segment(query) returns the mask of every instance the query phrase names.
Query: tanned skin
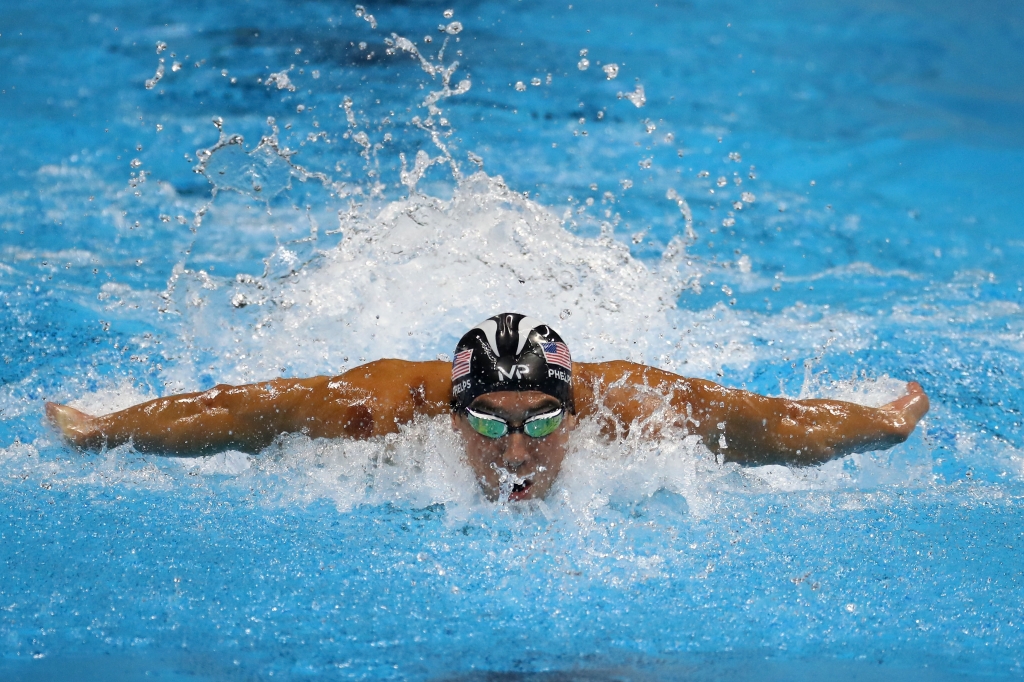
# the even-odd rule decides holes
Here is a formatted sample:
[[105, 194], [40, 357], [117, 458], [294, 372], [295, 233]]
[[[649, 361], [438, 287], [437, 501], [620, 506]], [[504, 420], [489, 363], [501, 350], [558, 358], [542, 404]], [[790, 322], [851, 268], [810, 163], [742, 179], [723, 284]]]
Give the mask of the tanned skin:
[[[440, 361], [415, 362], [387, 359], [364, 364], [334, 378], [279, 379], [236, 387], [221, 385], [207, 391], [161, 398], [97, 418], [64, 405], [46, 403], [47, 415], [73, 445], [91, 450], [130, 442], [139, 451], [181, 456], [200, 455], [231, 449], [257, 453], [282, 433], [303, 433], [313, 438], [371, 438], [395, 432], [418, 416], [433, 417], [450, 413], [451, 363]], [[580, 419], [597, 418], [606, 437], [615, 439], [638, 427], [652, 438], [669, 429], [698, 435], [717, 457], [745, 465], [775, 464], [812, 465], [855, 452], [883, 449], [905, 441], [929, 408], [929, 400], [917, 382], [907, 383], [907, 395], [882, 407], [872, 408], [835, 400], [795, 400], [767, 397], [629, 362], [617, 361], [597, 363], [574, 363], [574, 396], [577, 412], [559, 429], [567, 434]], [[463, 434], [471, 461], [486, 491], [494, 487], [473, 452], [482, 452], [499, 463], [524, 442], [534, 448], [555, 448], [559, 466], [565, 451], [565, 438], [552, 436], [529, 443], [521, 433], [490, 441], [466, 427], [464, 414], [452, 415], [454, 429]], [[502, 393], [481, 395], [482, 407], [499, 412], [531, 409], [512, 392], [513, 399], [486, 401]], [[549, 484], [557, 474], [557, 467], [544, 478]]]

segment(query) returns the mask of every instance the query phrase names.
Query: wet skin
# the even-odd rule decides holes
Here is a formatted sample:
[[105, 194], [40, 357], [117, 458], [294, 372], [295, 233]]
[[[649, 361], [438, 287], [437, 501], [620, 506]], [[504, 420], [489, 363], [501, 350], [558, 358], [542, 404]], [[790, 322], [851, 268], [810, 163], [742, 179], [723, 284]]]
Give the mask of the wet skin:
[[[546, 437], [534, 438], [522, 432], [510, 433], [500, 438], [489, 438], [480, 434], [471, 427], [465, 413], [452, 413], [452, 426], [463, 438], [468, 463], [474, 472], [486, 496], [493, 500], [499, 499], [501, 468], [521, 480], [508, 498], [514, 501], [545, 497], [559, 473], [566, 454], [570, 434], [576, 424], [576, 416], [566, 412], [557, 430]], [[485, 394], [475, 399], [470, 406], [474, 410], [503, 418], [512, 426], [521, 425], [527, 418], [559, 408], [559, 401], [543, 393], [532, 391], [518, 392], [504, 391]]]
[[[907, 383], [905, 395], [879, 408], [826, 399], [795, 400], [764, 396], [630, 362], [573, 363], [573, 395], [577, 414], [568, 416], [556, 432], [540, 440], [518, 433], [490, 440], [470, 428], [464, 415], [450, 413], [451, 363], [438, 361], [414, 362], [387, 358], [356, 367], [339, 376], [271, 380], [243, 386], [220, 385], [206, 391], [159, 398], [112, 414], [95, 417], [65, 405], [47, 403], [46, 414], [68, 442], [90, 450], [130, 443], [139, 451], [178, 456], [203, 455], [230, 449], [258, 453], [282, 433], [303, 433], [312, 438], [374, 438], [396, 432], [415, 419], [448, 416], [465, 443], [467, 459], [487, 495], [497, 499], [500, 467], [531, 482], [510, 499], [541, 497], [549, 491], [561, 468], [569, 435], [578, 420], [595, 419], [606, 439], [615, 440], [636, 431], [644, 438], [676, 438], [695, 434], [718, 459], [745, 465], [781, 464], [800, 466], [815, 465], [850, 453], [886, 449], [906, 440], [929, 409], [929, 399], [917, 382]], [[518, 426], [524, 419], [557, 405], [555, 399], [536, 392], [498, 392], [481, 395], [473, 404]]]

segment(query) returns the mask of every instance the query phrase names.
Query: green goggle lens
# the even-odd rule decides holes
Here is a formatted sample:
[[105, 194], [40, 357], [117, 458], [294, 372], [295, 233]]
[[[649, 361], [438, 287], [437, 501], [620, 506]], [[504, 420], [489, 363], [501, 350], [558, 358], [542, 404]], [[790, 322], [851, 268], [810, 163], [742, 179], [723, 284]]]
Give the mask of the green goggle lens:
[[[505, 420], [493, 415], [486, 414], [467, 409], [466, 413], [470, 425], [475, 431], [488, 438], [496, 439], [504, 436], [510, 432], [509, 425]], [[521, 430], [531, 437], [536, 438], [546, 437], [559, 428], [564, 416], [564, 410], [560, 408], [554, 412], [538, 415], [527, 419], [521, 428], [513, 431]]]
[[540, 415], [525, 422], [523, 427], [526, 434], [534, 438], [540, 438], [548, 436], [556, 430], [562, 422], [564, 412], [560, 409], [557, 413], [548, 415]]
[[494, 417], [485, 416], [467, 410], [468, 421], [471, 427], [480, 434], [493, 439], [499, 438], [505, 435], [508, 430], [508, 426], [505, 421]]

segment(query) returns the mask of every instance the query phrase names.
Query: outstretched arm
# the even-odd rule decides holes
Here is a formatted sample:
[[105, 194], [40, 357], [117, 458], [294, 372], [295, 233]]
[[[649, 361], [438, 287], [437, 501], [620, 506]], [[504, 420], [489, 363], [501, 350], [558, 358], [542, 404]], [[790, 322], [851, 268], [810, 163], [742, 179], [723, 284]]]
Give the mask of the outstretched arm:
[[768, 397], [740, 390], [726, 388], [705, 380], [688, 378], [634, 363], [614, 362], [583, 365], [591, 389], [583, 391], [591, 397], [582, 401], [596, 412], [601, 403], [615, 415], [620, 426], [643, 422], [653, 429], [666, 425], [682, 427], [699, 436], [711, 451], [727, 460], [747, 465], [778, 464], [814, 465], [851, 453], [889, 448], [907, 439], [929, 408], [928, 398], [916, 382], [907, 383], [907, 395], [877, 409], [843, 401], [818, 399], [796, 400]]
[[255, 452], [270, 444], [280, 433], [301, 432], [313, 437], [339, 437], [366, 438], [396, 431], [419, 414], [436, 415], [446, 412], [450, 390], [450, 368], [448, 363], [380, 360], [353, 369], [335, 378], [279, 379], [236, 387], [221, 385], [207, 391], [160, 398], [111, 414], [96, 418], [64, 405], [46, 403], [47, 415], [72, 444], [85, 448], [113, 447], [129, 441], [141, 451], [173, 455], [200, 455], [227, 449]]

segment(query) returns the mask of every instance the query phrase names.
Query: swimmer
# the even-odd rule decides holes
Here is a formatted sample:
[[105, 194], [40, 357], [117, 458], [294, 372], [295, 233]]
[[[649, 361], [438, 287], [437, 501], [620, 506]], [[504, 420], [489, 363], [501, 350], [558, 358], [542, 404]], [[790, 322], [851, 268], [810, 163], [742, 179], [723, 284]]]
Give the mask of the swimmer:
[[678, 438], [695, 434], [718, 459], [746, 465], [780, 464], [808, 466], [853, 453], [889, 448], [907, 439], [930, 405], [919, 383], [908, 383], [906, 395], [879, 408], [825, 399], [795, 400], [767, 397], [631, 362], [573, 363], [565, 341], [549, 325], [524, 315], [505, 313], [490, 318], [467, 332], [457, 344], [452, 362], [384, 359], [364, 364], [333, 378], [279, 379], [241, 386], [218, 385], [210, 390], [161, 398], [97, 418], [61, 404], [46, 403], [46, 414], [72, 445], [90, 450], [130, 443], [138, 451], [178, 456], [203, 455], [230, 449], [256, 453], [285, 433], [303, 433], [312, 438], [372, 438], [395, 432], [416, 418], [448, 415], [465, 448], [467, 459], [487, 498], [518, 500], [544, 497], [559, 475], [573, 429], [584, 420], [597, 419], [605, 439], [623, 438], [636, 428], [644, 438]]

